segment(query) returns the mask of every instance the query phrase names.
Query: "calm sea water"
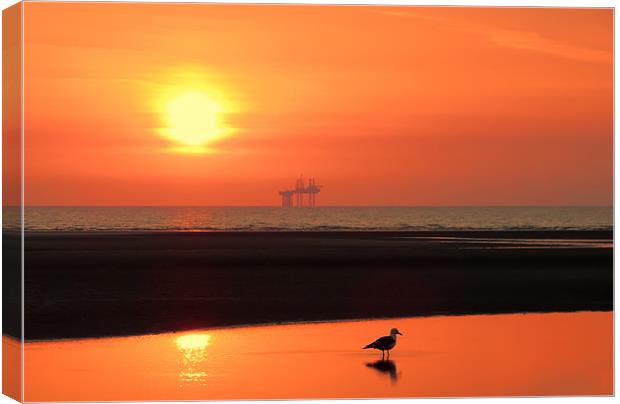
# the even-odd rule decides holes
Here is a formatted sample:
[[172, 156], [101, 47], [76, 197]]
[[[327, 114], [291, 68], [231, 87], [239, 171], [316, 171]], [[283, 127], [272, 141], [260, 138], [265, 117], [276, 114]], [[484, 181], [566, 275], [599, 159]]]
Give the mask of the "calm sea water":
[[[25, 212], [25, 228], [34, 231], [228, 231], [280, 231], [293, 230], [316, 231], [345, 230], [455, 230], [487, 229], [493, 230], [570, 229], [611, 229], [613, 225], [613, 211], [611, 207], [328, 207], [306, 208], [252, 207], [26, 207]], [[4, 208], [5, 219], [11, 214]], [[5, 229], [11, 223], [5, 220]]]

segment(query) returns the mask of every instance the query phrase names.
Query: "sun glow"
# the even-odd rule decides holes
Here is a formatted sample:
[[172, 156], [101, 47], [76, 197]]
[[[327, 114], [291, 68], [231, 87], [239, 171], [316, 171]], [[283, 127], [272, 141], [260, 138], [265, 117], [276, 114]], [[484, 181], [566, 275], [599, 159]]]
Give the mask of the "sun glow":
[[160, 115], [162, 125], [157, 131], [159, 135], [172, 143], [168, 151], [180, 153], [199, 154], [217, 152], [213, 145], [237, 131], [230, 125], [229, 119], [231, 114], [238, 112], [238, 102], [234, 101], [231, 92], [217, 85], [218, 79], [203, 72], [194, 71], [190, 69], [181, 73], [175, 72], [170, 74], [171, 83], [159, 88], [159, 94], [154, 98], [156, 111]]
[[202, 152], [206, 145], [220, 139], [229, 133], [230, 129], [223, 124], [221, 116], [225, 111], [224, 105], [202, 91], [187, 91], [179, 94], [168, 101], [165, 106], [165, 114], [168, 127], [164, 129], [164, 136], [180, 145], [180, 151], [191, 152]]
[[180, 95], [168, 103], [167, 107], [168, 121], [170, 126], [168, 130], [170, 137], [182, 144], [190, 146], [194, 146], [201, 145], [217, 137], [221, 131], [218, 125], [219, 115], [222, 111], [222, 106], [205, 94], [200, 92], [187, 92]]

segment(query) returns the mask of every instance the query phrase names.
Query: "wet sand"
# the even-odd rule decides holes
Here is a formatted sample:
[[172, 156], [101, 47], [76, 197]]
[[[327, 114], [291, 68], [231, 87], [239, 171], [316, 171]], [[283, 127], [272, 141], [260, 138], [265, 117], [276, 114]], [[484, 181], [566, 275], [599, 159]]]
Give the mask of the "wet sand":
[[[27, 340], [132, 335], [246, 324], [454, 314], [611, 310], [613, 306], [613, 264], [612, 233], [608, 231], [460, 231], [456, 232], [331, 232], [109, 233], [27, 233], [25, 250], [25, 331]], [[19, 325], [7, 321], [3, 332], [13, 336]]]
[[[613, 312], [581, 312], [574, 313], [522, 314], [416, 318], [203, 330], [145, 336], [27, 343], [25, 349], [25, 384], [27, 401], [92, 401], [137, 400], [344, 398], [383, 397], [533, 396], [550, 395], [613, 395]], [[403, 334], [391, 356], [391, 362], [381, 362], [379, 352], [359, 349], [375, 337], [386, 334], [390, 327], [398, 327]]]

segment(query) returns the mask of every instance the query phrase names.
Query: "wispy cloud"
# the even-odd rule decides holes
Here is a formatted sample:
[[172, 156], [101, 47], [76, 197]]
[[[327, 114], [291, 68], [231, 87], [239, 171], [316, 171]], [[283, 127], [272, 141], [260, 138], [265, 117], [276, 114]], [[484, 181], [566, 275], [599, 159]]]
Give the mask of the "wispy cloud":
[[612, 63], [613, 57], [611, 52], [602, 50], [577, 46], [545, 37], [536, 32], [505, 29], [460, 21], [444, 17], [426, 15], [415, 11], [393, 10], [395, 11], [380, 11], [381, 14], [405, 18], [411, 18], [436, 22], [445, 25], [450, 29], [462, 31], [476, 35], [500, 47], [516, 49], [548, 54], [569, 59], [597, 63]]

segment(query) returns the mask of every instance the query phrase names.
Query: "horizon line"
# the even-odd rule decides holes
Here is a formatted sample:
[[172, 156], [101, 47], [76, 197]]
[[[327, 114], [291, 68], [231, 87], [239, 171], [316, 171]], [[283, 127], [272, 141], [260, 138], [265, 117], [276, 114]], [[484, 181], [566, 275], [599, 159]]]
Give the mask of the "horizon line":
[[613, 204], [609, 205], [605, 204], [468, 204], [424, 205], [426, 204], [412, 205], [381, 204], [375, 205], [321, 205], [312, 207], [308, 206], [284, 208], [280, 205], [207, 205], [181, 204], [177, 205], [157, 204], [150, 205], [136, 204], [127, 204], [77, 205], [73, 205], [55, 204], [51, 205], [39, 204], [31, 205], [3, 205], [3, 208], [24, 206], [24, 208], [33, 207], [35, 208], [52, 207], [78, 208], [83, 207], [114, 207], [121, 208], [125, 207], [130, 208], [164, 207], [179, 208], [185, 207], [202, 208], [278, 208], [294, 210], [300, 208], [384, 208], [458, 208], [474, 207], [476, 208], [487, 207], [516, 207], [520, 208], [529, 207], [545, 207], [550, 208], [555, 207], [559, 208], [574, 207], [587, 207], [614, 208]]

